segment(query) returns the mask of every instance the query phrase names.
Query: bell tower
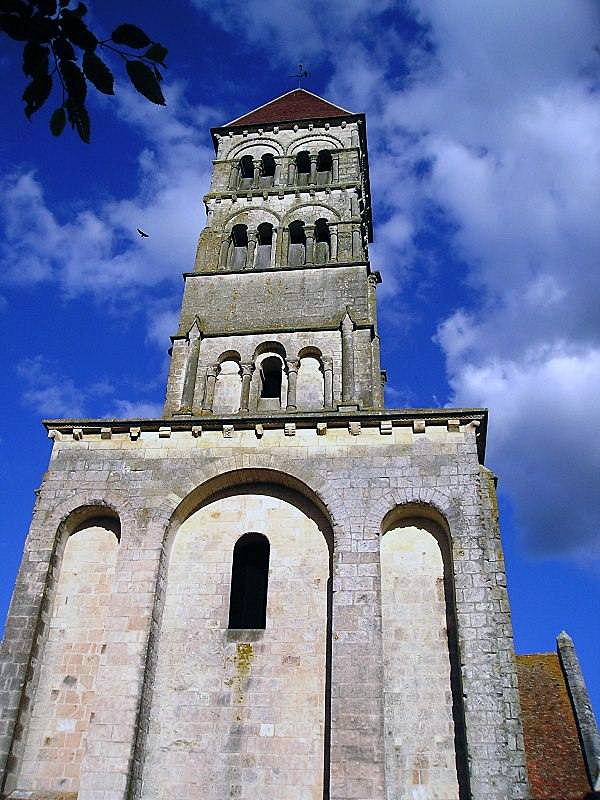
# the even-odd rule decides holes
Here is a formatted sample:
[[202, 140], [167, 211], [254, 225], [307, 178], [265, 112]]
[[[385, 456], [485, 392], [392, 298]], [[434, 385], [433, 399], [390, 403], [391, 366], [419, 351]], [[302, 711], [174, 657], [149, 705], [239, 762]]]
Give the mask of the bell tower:
[[368, 250], [372, 230], [365, 116], [351, 113], [299, 88], [212, 131], [216, 155], [210, 190], [204, 198], [208, 221], [200, 236], [193, 272], [185, 273], [185, 289], [179, 329], [174, 337], [164, 416], [243, 414], [374, 409], [383, 408], [383, 389], [376, 315], [376, 286], [381, 277], [370, 269]]
[[171, 797], [205, 800], [525, 800], [529, 797], [517, 679], [493, 474], [484, 465], [487, 410], [474, 408], [385, 409], [375, 300], [379, 274], [368, 263], [372, 229], [365, 118], [298, 88], [212, 131], [216, 156], [193, 271], [186, 273], [180, 324], [173, 336], [164, 413], [157, 418], [45, 420], [53, 444], [50, 464], [39, 489], [0, 654], [0, 795], [14, 800], [164, 800]]

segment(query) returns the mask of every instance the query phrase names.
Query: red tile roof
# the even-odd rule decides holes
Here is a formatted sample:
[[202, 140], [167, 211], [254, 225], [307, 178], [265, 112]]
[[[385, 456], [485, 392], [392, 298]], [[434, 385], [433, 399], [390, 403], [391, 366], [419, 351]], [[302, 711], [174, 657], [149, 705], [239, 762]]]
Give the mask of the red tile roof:
[[526, 756], [532, 800], [583, 800], [590, 791], [573, 710], [558, 655], [553, 653], [517, 655], [517, 666], [522, 713]]
[[352, 112], [343, 109], [304, 89], [295, 89], [267, 103], [228, 123], [224, 127], [235, 127], [246, 125], [266, 124], [286, 121], [343, 117], [351, 116]]

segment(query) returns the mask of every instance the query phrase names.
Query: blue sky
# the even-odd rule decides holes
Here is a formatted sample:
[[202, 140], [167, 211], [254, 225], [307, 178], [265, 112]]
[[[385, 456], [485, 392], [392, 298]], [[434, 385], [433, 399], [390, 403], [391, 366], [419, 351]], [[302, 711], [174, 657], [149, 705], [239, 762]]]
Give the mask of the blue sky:
[[[498, 473], [503, 533], [518, 652], [552, 651], [556, 634], [565, 627], [574, 638], [596, 709], [600, 709], [600, 554], [598, 480], [600, 469], [600, 269], [600, 54], [600, 7], [591, 0], [424, 0], [404, 3], [387, 0], [236, 0], [153, 3], [141, 2], [91, 4], [92, 26], [108, 33], [121, 21], [135, 22], [168, 47], [167, 109], [150, 107], [119, 80], [114, 100], [90, 92], [92, 145], [83, 145], [69, 131], [55, 141], [46, 128], [53, 104], [26, 123], [20, 98], [24, 85], [16, 45], [2, 48], [3, 135], [0, 145], [0, 219], [3, 430], [0, 435], [0, 472], [5, 528], [0, 544], [0, 616], [4, 620], [36, 490], [47, 466], [50, 447], [39, 421], [42, 417], [160, 415], [170, 333], [174, 332], [182, 287], [181, 272], [191, 269], [197, 236], [204, 223], [203, 203], [213, 152], [208, 130], [294, 87], [293, 74], [302, 60], [312, 73], [305, 87], [353, 111], [367, 113], [375, 229], [371, 261], [385, 279], [379, 292], [384, 365], [389, 372], [387, 406], [469, 405], [490, 407], [487, 464]], [[151, 234], [140, 241], [137, 226]]]

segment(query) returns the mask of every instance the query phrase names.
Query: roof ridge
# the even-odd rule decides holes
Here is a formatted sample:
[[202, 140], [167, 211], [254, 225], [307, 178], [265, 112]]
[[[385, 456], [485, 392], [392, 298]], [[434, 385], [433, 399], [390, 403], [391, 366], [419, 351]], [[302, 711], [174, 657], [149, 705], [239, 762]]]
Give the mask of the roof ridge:
[[[298, 87], [282, 94], [250, 110], [219, 127], [227, 127], [241, 124], [246, 118], [250, 118], [264, 110], [270, 107], [276, 108], [280, 105], [285, 105], [285, 98], [289, 97], [291, 103], [297, 102], [302, 103], [300, 98], [304, 97], [305, 101], [314, 99], [315, 103], [323, 104], [324, 108], [320, 109], [324, 118], [328, 116], [327, 111], [334, 112], [331, 116], [353, 115], [353, 112], [327, 100], [315, 93], [301, 87]], [[247, 124], [261, 124], [262, 120], [254, 120], [250, 119]], [[307, 118], [316, 118], [314, 109]], [[297, 119], [302, 119], [301, 112], [296, 111]], [[295, 118], [294, 116], [282, 118], [282, 121]]]

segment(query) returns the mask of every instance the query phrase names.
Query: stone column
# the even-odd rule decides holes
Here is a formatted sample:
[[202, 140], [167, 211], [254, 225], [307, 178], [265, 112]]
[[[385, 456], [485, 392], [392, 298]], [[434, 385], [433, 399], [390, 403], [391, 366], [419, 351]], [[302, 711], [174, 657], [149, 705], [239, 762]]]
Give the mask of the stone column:
[[282, 172], [282, 169], [285, 165], [283, 156], [274, 156], [275, 164], [275, 170], [274, 174], [273, 185], [276, 186], [280, 185]]
[[253, 157], [253, 182], [252, 184], [253, 188], [257, 188], [259, 184], [260, 173], [261, 165], [261, 160]]
[[257, 231], [248, 231], [248, 243], [245, 268], [248, 269], [252, 269], [254, 266], [254, 260], [255, 252], [257, 241]]
[[305, 264], [314, 264], [314, 226], [310, 225], [305, 226], [306, 245]]
[[384, 407], [384, 398], [383, 385], [381, 380], [380, 357], [380, 338], [377, 334], [372, 341], [371, 346], [372, 374], [371, 375], [373, 408], [380, 409]]
[[287, 400], [287, 411], [297, 411], [296, 398], [297, 376], [300, 363], [298, 359], [288, 359], [286, 360], [288, 375]]
[[563, 630], [557, 638], [557, 649], [562, 668], [565, 675], [583, 747], [584, 758], [591, 786], [596, 791], [600, 790], [600, 737], [592, 707], [572, 638]]
[[287, 182], [289, 186], [295, 185], [296, 181], [296, 168], [295, 159], [291, 158], [289, 161], [288, 165]]
[[280, 265], [284, 266], [288, 264], [289, 256], [289, 227], [284, 227], [281, 232], [280, 242], [279, 244], [280, 248], [279, 263]]
[[352, 259], [357, 260], [361, 259], [362, 255], [361, 237], [360, 226], [355, 223], [352, 227]]
[[338, 243], [338, 233], [337, 224], [331, 223], [329, 224], [330, 238], [330, 259], [333, 263], [337, 261]]
[[333, 408], [333, 358], [329, 356], [322, 356], [322, 363], [324, 378], [324, 406], [327, 408]]
[[240, 410], [243, 412], [249, 412], [249, 403], [251, 380], [254, 367], [253, 363], [242, 363], [241, 368], [242, 376], [241, 393]]
[[208, 413], [212, 413], [216, 380], [219, 368], [219, 364], [212, 364], [207, 370], [206, 378], [205, 395], [202, 410]]
[[376, 291], [376, 287], [381, 281], [381, 277], [379, 272], [376, 271], [369, 274], [368, 279], [368, 302], [369, 318], [374, 327], [376, 333], [377, 331], [377, 310]]
[[272, 231], [271, 257], [270, 263], [272, 268], [276, 267], [277, 261], [277, 257], [278, 235], [278, 228], [275, 226], [273, 226]]
[[238, 186], [239, 178], [239, 166], [237, 163], [232, 166], [229, 179], [229, 188], [234, 189]]
[[189, 335], [188, 350], [188, 354], [181, 403], [178, 413], [191, 413], [192, 409], [200, 348], [201, 336], [195, 325]]
[[310, 176], [309, 181], [310, 185], [316, 185], [317, 181], [317, 161], [318, 157], [317, 154], [310, 153]]
[[220, 267], [224, 268], [227, 266], [229, 247], [229, 238], [224, 238], [221, 243], [220, 250], [219, 263]]
[[342, 401], [351, 403], [354, 399], [354, 342], [353, 337], [354, 325], [347, 311], [341, 323], [342, 343]]
[[332, 155], [332, 182], [334, 183], [338, 182], [339, 178], [339, 153], [335, 152]]

